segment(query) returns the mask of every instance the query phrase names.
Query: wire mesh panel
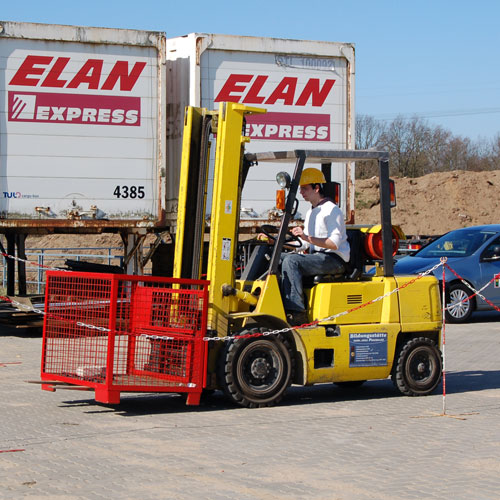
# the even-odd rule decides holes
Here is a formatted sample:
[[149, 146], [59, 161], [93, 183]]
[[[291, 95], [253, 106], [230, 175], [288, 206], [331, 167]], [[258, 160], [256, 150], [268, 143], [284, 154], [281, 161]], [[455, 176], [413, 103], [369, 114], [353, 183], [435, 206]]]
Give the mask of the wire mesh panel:
[[206, 346], [203, 340], [206, 330], [207, 304], [207, 282], [153, 277], [51, 271], [47, 273], [46, 298], [42, 361], [42, 381], [58, 381], [95, 388], [96, 400], [106, 402], [118, 402], [120, 391], [134, 392], [149, 391], [191, 393], [187, 403], [196, 404], [203, 388], [206, 369]]

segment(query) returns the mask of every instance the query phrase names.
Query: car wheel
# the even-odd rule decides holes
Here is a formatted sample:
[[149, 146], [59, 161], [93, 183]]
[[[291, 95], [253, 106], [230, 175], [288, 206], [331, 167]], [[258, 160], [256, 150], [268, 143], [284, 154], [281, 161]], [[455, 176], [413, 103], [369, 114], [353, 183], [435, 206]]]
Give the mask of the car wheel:
[[475, 308], [475, 298], [467, 299], [473, 292], [462, 283], [454, 283], [448, 288], [446, 295], [446, 320], [452, 323], [460, 323], [468, 321]]

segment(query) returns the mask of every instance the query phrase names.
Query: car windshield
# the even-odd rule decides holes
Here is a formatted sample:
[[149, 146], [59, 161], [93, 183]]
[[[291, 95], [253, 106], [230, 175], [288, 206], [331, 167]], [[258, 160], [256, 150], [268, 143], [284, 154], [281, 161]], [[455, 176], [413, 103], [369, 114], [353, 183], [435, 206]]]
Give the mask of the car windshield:
[[435, 240], [413, 255], [426, 258], [436, 257], [465, 257], [469, 256], [473, 253], [486, 241], [495, 233], [486, 231], [468, 230], [457, 230], [446, 234]]

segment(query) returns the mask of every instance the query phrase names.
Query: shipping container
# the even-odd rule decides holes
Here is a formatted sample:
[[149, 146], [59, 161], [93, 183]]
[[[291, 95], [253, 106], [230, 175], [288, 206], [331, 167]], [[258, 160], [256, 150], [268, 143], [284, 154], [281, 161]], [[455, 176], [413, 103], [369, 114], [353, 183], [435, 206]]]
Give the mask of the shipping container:
[[[167, 40], [167, 160], [172, 177], [178, 174], [175, 166], [180, 165], [184, 108], [189, 105], [215, 109], [220, 101], [230, 101], [266, 108], [267, 114], [251, 116], [247, 121], [246, 130], [252, 141], [245, 148], [250, 152], [298, 149], [354, 149], [354, 45], [349, 43], [311, 41], [209, 34], [192, 33], [188, 35]], [[246, 210], [262, 215], [275, 206], [276, 174], [284, 165], [267, 165], [251, 169], [244, 188], [242, 206]], [[344, 166], [334, 165], [330, 168], [332, 179], [342, 184], [341, 204], [347, 220], [354, 221], [354, 165], [350, 166], [346, 175]], [[175, 221], [178, 181], [167, 184], [167, 217]], [[298, 209], [304, 215], [308, 205], [304, 202]]]
[[[269, 113], [249, 118], [246, 133], [253, 139], [247, 147], [249, 152], [297, 148], [352, 148], [354, 139], [354, 48], [352, 44], [194, 33], [166, 41], [164, 33], [158, 32], [7, 22], [0, 23], [0, 231], [15, 230], [27, 233], [46, 228], [68, 232], [76, 231], [155, 229], [175, 226], [184, 112], [186, 104], [215, 109], [220, 101], [234, 101], [266, 108]], [[268, 193], [274, 193], [276, 172], [282, 167], [269, 165], [251, 170], [243, 195], [243, 209], [261, 215], [275, 204]], [[354, 182], [354, 168], [346, 175], [333, 164], [332, 179], [342, 183], [342, 206], [348, 220], [354, 209], [354, 190], [346, 187]]]
[[166, 145], [165, 141], [166, 107], [165, 52], [166, 38], [164, 33], [159, 32], [6, 22], [0, 21], [0, 230], [15, 230], [29, 233], [41, 228], [69, 231], [113, 230], [163, 227], [165, 222]]

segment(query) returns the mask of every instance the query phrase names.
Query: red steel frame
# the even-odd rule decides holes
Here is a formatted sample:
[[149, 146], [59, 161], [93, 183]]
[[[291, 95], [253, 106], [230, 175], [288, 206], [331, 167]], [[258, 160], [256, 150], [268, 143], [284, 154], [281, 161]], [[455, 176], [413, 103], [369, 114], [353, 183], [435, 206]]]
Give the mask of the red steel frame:
[[52, 391], [60, 384], [71, 385], [81, 389], [94, 389], [96, 401], [112, 404], [120, 403], [120, 392], [181, 392], [187, 394], [187, 404], [198, 405], [202, 391], [206, 385], [207, 369], [207, 343], [202, 339], [206, 336], [208, 301], [208, 281], [96, 273], [47, 271], [41, 374], [42, 389]]

